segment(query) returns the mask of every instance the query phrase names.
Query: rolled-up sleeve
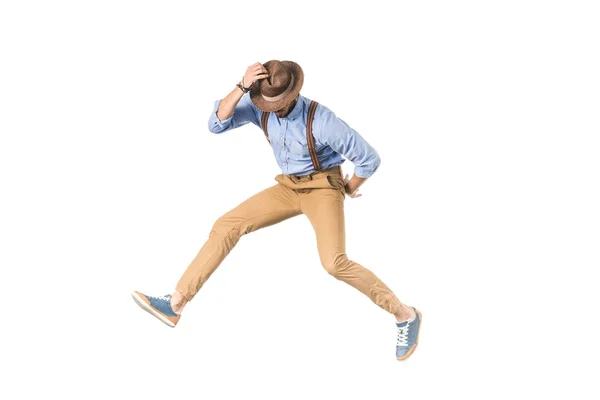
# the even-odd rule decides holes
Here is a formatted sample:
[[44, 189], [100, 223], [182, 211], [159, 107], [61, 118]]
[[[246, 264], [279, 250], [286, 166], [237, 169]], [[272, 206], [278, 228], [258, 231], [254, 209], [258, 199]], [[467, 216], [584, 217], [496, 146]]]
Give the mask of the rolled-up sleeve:
[[208, 128], [211, 133], [222, 133], [232, 129], [234, 129], [244, 125], [250, 122], [258, 125], [258, 121], [257, 110], [251, 102], [249, 96], [243, 96], [237, 104], [232, 116], [223, 120], [219, 120], [217, 113], [221, 100], [217, 100], [214, 105], [213, 110], [208, 121]]
[[322, 121], [320, 133], [320, 138], [322, 142], [326, 144], [352, 162], [355, 166], [354, 173], [359, 177], [364, 178], [368, 178], [374, 174], [379, 167], [381, 161], [379, 156], [375, 149], [356, 131], [349, 126], [346, 122], [339, 118], [330, 110], [325, 109], [322, 114]]

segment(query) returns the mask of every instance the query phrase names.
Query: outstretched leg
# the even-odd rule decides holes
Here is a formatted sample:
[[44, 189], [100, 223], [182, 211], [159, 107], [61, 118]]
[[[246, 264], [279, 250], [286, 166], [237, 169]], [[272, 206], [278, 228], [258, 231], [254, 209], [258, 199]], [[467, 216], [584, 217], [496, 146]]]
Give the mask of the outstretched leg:
[[[279, 183], [256, 194], [222, 216], [215, 222], [209, 235], [208, 239], [186, 270], [176, 286], [177, 292], [172, 296], [174, 297], [179, 293], [183, 297], [182, 301], [183, 305], [192, 299], [215, 270], [238, 242], [243, 235], [277, 223], [300, 214], [298, 195]], [[178, 299], [173, 299], [174, 308], [176, 312], [181, 312], [177, 308]]]
[[390, 289], [373, 273], [363, 266], [349, 259], [346, 254], [345, 237], [344, 203], [345, 197], [340, 189], [315, 189], [301, 196], [301, 208], [303, 212], [309, 219], [315, 231], [320, 259], [322, 264], [326, 271], [337, 279], [347, 283], [366, 295], [378, 306], [395, 316], [398, 321], [406, 321], [414, 316], [414, 310], [402, 304]]

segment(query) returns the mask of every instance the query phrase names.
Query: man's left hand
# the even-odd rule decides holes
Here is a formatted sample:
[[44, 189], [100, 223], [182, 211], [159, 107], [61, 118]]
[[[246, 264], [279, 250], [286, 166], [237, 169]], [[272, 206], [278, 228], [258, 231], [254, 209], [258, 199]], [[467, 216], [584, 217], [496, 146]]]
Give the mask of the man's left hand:
[[344, 178], [345, 190], [346, 194], [347, 194], [352, 198], [357, 198], [362, 196], [363, 195], [358, 193], [358, 186], [360, 186], [355, 184], [359, 183], [356, 180], [352, 179], [350, 179], [347, 173]]

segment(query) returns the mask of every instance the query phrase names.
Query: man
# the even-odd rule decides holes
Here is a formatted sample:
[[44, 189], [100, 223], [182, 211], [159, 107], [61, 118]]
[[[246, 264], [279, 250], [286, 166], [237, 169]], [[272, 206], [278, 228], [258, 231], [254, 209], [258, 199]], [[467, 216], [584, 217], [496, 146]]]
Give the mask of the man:
[[[283, 173], [275, 177], [277, 184], [256, 194], [222, 216], [214, 223], [208, 239], [182, 276], [173, 295], [151, 296], [134, 291], [132, 296], [141, 307], [171, 327], [176, 325], [185, 306], [196, 294], [243, 235], [301, 214], [306, 215], [314, 228], [321, 262], [326, 271], [336, 278], [349, 284], [368, 296], [378, 306], [395, 316], [398, 333], [396, 355], [398, 361], [408, 358], [416, 348], [421, 320], [420, 312], [401, 303], [389, 288], [368, 269], [347, 258], [345, 248], [344, 197], [359, 198], [357, 190], [378, 168], [380, 160], [376, 151], [354, 130], [327, 108], [299, 94], [304, 78], [302, 69], [296, 62], [272, 60], [263, 65], [259, 63], [250, 66], [236, 88], [224, 98], [215, 102], [214, 110], [209, 119], [209, 130], [214, 133], [221, 133], [251, 123], [262, 128]], [[341, 173], [342, 155], [355, 164], [354, 176], [350, 179]]]

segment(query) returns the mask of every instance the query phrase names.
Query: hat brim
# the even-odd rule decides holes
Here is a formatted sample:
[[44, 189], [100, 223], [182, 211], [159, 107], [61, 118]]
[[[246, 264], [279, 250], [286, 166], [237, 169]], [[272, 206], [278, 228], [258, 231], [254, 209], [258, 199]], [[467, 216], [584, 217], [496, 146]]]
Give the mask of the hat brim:
[[[304, 78], [303, 71], [299, 65], [292, 61], [281, 61], [292, 73], [294, 77], [294, 85], [288, 94], [281, 99], [274, 101], [268, 101], [261, 95], [260, 86], [264, 80], [264, 78], [256, 82], [250, 90], [250, 98], [254, 105], [259, 109], [263, 111], [270, 112], [278, 110], [283, 108], [296, 98], [302, 87]], [[269, 70], [268, 66], [270, 61], [263, 64]]]

